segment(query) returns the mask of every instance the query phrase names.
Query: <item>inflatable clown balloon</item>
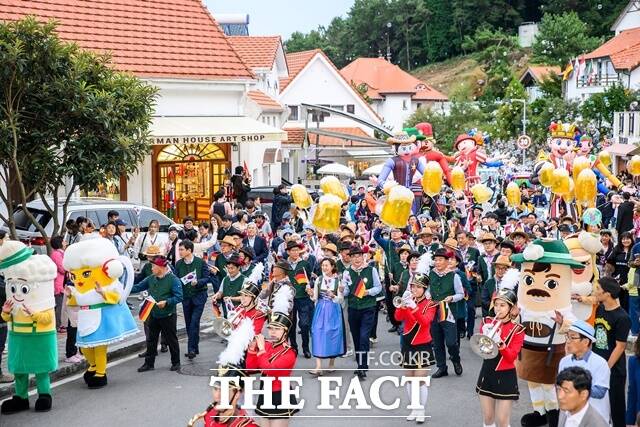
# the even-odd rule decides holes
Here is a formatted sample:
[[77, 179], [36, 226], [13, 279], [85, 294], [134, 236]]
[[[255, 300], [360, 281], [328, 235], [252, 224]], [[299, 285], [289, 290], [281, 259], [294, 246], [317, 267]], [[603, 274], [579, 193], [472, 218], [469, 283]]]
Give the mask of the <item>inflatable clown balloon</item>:
[[35, 403], [35, 410], [39, 412], [51, 410], [52, 404], [50, 378], [49, 374], [58, 368], [58, 359], [55, 317], [54, 280], [58, 271], [55, 264], [47, 255], [34, 255], [32, 249], [17, 241], [5, 241], [0, 248], [0, 271], [5, 277], [7, 299], [2, 308], [2, 317], [8, 324], [8, 370], [15, 375], [15, 393], [11, 399], [2, 403], [0, 413], [11, 414], [29, 409], [28, 389], [30, 373], [35, 376], [38, 397]]
[[415, 125], [415, 130], [423, 137], [419, 155], [424, 158], [426, 162], [433, 161], [438, 163], [446, 179], [447, 183], [452, 184], [452, 178], [449, 163], [453, 163], [455, 159], [445, 155], [435, 148], [436, 141], [433, 134], [433, 129], [430, 123], [423, 122]]

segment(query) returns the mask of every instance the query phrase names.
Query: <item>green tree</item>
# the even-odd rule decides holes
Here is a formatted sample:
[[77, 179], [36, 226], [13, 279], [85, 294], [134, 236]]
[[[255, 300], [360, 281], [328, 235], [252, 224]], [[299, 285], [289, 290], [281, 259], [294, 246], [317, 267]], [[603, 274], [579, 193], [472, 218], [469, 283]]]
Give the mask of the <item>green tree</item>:
[[[58, 218], [65, 218], [69, 201], [78, 190], [93, 190], [108, 177], [133, 173], [150, 150], [148, 131], [152, 115], [156, 89], [133, 76], [115, 71], [106, 56], [101, 56], [80, 49], [77, 45], [63, 42], [57, 36], [54, 23], [40, 24], [31, 16], [20, 21], [0, 23], [0, 178], [5, 185], [0, 187], [0, 198], [7, 206], [8, 214], [0, 216], [9, 226], [11, 236], [15, 238], [13, 211], [16, 202], [23, 205], [36, 196], [41, 199], [54, 222], [52, 235], [60, 233], [63, 227]], [[44, 238], [49, 234], [29, 211], [24, 212]], [[18, 195], [15, 202], [10, 193], [12, 188], [17, 188]]]
[[624, 8], [630, 2], [626, 0], [542, 0], [539, 9], [544, 13], [553, 13], [557, 14], [565, 12], [575, 12], [583, 22], [589, 23], [588, 34], [601, 37], [611, 37], [611, 32], [610, 27], [614, 22]]
[[[495, 120], [491, 129], [491, 135], [499, 139], [506, 140], [512, 140], [522, 133], [523, 129], [523, 112], [524, 104], [521, 100], [526, 100], [526, 93], [525, 89], [518, 79], [513, 78], [506, 89], [504, 98], [495, 111]], [[527, 108], [527, 112], [530, 116], [529, 108]]]
[[558, 65], [564, 67], [571, 60], [580, 54], [592, 51], [601, 44], [601, 38], [589, 36], [589, 29], [586, 23], [581, 20], [575, 12], [567, 12], [560, 14], [545, 13], [539, 26], [539, 32], [532, 47], [533, 51], [533, 60], [540, 63], [554, 65]]
[[292, 33], [289, 39], [285, 41], [285, 48], [288, 53], [300, 52], [315, 49], [325, 49], [327, 45], [324, 26], [319, 26], [317, 30], [312, 30], [307, 34], [302, 33], [297, 31]]
[[453, 15], [451, 14], [452, 0], [425, 0], [425, 5], [429, 13], [428, 23], [423, 34], [422, 42], [425, 58], [428, 63], [439, 61], [457, 55], [460, 51], [460, 40], [455, 29]]
[[561, 98], [562, 96], [562, 77], [553, 73], [548, 73], [550, 74], [545, 75], [539, 85], [540, 90], [546, 97]]
[[566, 101], [562, 98], [542, 97], [531, 103], [530, 108], [531, 114], [527, 124], [527, 134], [533, 139], [533, 146], [532, 150], [538, 150], [546, 147], [546, 143], [548, 136], [548, 127], [552, 121], [575, 122], [579, 111], [579, 106], [578, 102], [570, 101]]
[[638, 99], [637, 94], [625, 89], [620, 85], [615, 85], [608, 88], [604, 92], [594, 94], [584, 101], [580, 107], [580, 113], [585, 124], [592, 124], [601, 131], [602, 134], [606, 134], [611, 127], [613, 122], [614, 112], [628, 110], [630, 103]]

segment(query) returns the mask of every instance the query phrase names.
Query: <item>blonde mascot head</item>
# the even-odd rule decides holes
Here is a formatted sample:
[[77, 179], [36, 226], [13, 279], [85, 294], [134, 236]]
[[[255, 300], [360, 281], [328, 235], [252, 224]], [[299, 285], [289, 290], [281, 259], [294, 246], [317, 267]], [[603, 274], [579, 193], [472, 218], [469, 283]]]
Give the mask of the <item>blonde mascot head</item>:
[[[573, 259], [583, 265], [583, 268], [572, 270], [572, 284], [571, 289], [572, 295], [578, 295], [584, 297], [591, 295], [599, 277], [598, 269], [596, 267], [596, 254], [603, 249], [599, 236], [582, 230], [579, 234], [570, 235], [565, 241]], [[584, 303], [574, 300], [572, 303], [573, 312], [579, 320], [587, 320], [593, 315], [593, 305], [588, 303]]]
[[110, 241], [100, 238], [95, 238], [82, 241], [72, 245], [66, 249], [63, 263], [64, 267], [70, 273], [70, 278], [74, 283], [76, 291], [81, 294], [85, 294], [94, 290], [98, 287], [103, 288], [112, 285], [119, 278], [123, 275], [124, 267], [119, 258], [119, 255], [115, 247]]
[[33, 250], [20, 242], [11, 240], [3, 243], [0, 247], [0, 271], [5, 277], [7, 299], [14, 303], [12, 311], [15, 312], [25, 307], [32, 312], [44, 311], [55, 307], [54, 290], [54, 280], [58, 271], [55, 264], [47, 255], [34, 255]]

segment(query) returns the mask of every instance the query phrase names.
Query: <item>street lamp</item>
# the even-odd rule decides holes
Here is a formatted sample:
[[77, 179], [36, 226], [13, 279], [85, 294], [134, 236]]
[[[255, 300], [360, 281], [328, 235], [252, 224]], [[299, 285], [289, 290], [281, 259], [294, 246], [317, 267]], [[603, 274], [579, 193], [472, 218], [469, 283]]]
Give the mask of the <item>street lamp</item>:
[[391, 53], [390, 48], [389, 33], [392, 26], [392, 24], [391, 22], [387, 22], [386, 27], [387, 27], [386, 38], [386, 44], [387, 42], [386, 51], [386, 57], [388, 62], [391, 62]]

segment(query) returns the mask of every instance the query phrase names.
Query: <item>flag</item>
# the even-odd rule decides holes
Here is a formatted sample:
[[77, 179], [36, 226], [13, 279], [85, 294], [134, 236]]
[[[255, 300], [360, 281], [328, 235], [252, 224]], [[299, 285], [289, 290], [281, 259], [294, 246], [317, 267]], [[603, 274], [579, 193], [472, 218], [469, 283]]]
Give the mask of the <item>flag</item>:
[[248, 166], [247, 165], [245, 160], [243, 163], [243, 169], [246, 175], [246, 176], [250, 178], [251, 176], [249, 172]]
[[366, 294], [367, 289], [366, 288], [365, 281], [364, 279], [360, 279], [358, 283], [354, 292], [354, 295], [358, 298], [363, 298]]
[[140, 305], [139, 318], [143, 323], [148, 318], [151, 312], [153, 307], [155, 306], [156, 302], [154, 298], [150, 296], [144, 299], [144, 300]]
[[585, 71], [586, 67], [586, 62], [583, 54], [582, 57], [577, 60], [578, 67], [577, 68], [577, 75], [576, 80], [579, 80], [583, 75]]
[[194, 281], [197, 280], [197, 275], [195, 271], [192, 271], [181, 278], [182, 283], [185, 285], [189, 284]]
[[456, 323], [455, 319], [452, 312], [447, 302], [441, 301], [438, 306], [438, 322], [448, 321], [454, 323]]
[[572, 61], [571, 60], [563, 72], [563, 80], [568, 80], [570, 77], [574, 69]]
[[304, 269], [295, 274], [294, 278], [297, 284], [300, 285], [307, 285], [309, 282], [305, 271]]

